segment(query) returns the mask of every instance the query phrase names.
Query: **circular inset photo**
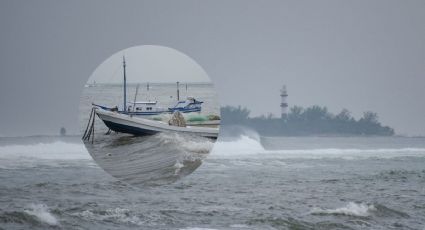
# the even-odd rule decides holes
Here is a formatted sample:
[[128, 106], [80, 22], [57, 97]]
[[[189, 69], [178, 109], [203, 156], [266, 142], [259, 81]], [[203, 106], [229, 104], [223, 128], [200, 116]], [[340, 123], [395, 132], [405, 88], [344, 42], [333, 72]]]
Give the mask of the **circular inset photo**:
[[213, 85], [203, 68], [188, 56], [172, 48], [150, 45], [144, 45], [129, 48], [118, 52], [114, 54], [98, 66], [88, 80], [83, 90], [80, 103], [80, 123], [83, 139], [86, 147], [93, 158], [101, 168], [118, 179], [133, 185], [150, 186], [169, 184], [191, 173], [200, 166], [211, 150], [219, 132], [220, 120], [220, 109]]

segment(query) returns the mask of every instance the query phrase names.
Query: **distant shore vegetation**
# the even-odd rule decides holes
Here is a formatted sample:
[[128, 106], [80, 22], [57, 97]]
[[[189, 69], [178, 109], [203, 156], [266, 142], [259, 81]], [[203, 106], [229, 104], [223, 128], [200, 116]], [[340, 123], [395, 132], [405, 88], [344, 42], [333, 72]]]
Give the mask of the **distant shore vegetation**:
[[304, 108], [300, 106], [294, 106], [290, 108], [288, 115], [284, 118], [276, 118], [271, 114], [254, 117], [250, 117], [250, 110], [244, 107], [225, 106], [221, 108], [222, 125], [242, 125], [254, 129], [262, 135], [273, 136], [281, 135], [290, 136], [319, 135], [366, 135], [389, 136], [394, 135], [394, 129], [390, 127], [381, 125], [378, 119], [378, 114], [371, 111], [364, 112], [362, 118], [356, 119], [351, 115], [350, 110], [344, 109], [339, 114], [333, 114], [328, 111], [327, 107], [323, 107], [315, 105], [310, 107]]

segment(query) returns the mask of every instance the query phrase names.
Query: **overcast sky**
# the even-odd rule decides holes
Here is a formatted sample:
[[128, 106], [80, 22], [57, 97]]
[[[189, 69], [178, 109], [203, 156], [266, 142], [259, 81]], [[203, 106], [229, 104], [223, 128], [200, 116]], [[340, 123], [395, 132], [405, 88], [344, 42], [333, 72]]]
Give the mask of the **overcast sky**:
[[154, 45], [141, 45], [132, 47], [119, 51], [111, 56], [99, 65], [88, 79], [88, 83], [92, 84], [93, 82], [100, 83], [123, 83], [123, 56], [126, 60], [126, 75], [127, 83], [143, 83], [147, 82], [154, 83], [169, 83], [178, 81], [183, 82], [211, 82], [204, 69], [191, 58], [184, 54], [172, 48]]
[[79, 96], [85, 83], [98, 65], [113, 54], [123, 49], [138, 45], [161, 45], [174, 48], [190, 56], [204, 68], [215, 85], [222, 105], [243, 105], [251, 109], [253, 115], [271, 112], [279, 115], [279, 90], [283, 83], [287, 85], [290, 105], [308, 106], [315, 104], [327, 106], [333, 113], [347, 107], [358, 118], [366, 109], [378, 112], [382, 123], [394, 127], [399, 134], [425, 135], [425, 1], [393, 1], [389, 0], [359, 1], [236, 1], [99, 1], [0, 1], [0, 104], [1, 108], [0, 135], [6, 136], [57, 133], [60, 126], [65, 126], [69, 132], [77, 132]]

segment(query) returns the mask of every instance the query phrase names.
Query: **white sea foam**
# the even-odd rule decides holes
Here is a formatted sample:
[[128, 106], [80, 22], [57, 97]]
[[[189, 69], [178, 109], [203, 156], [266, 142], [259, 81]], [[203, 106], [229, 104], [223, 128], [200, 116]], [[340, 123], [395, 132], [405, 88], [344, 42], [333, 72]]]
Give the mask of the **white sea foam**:
[[425, 157], [425, 148], [390, 148], [368, 149], [356, 149], [352, 148], [348, 149], [340, 148], [328, 148], [306, 149], [293, 149], [271, 150], [266, 150], [258, 140], [243, 135], [234, 141], [218, 141], [215, 145], [212, 151], [211, 158], [226, 159], [230, 158], [234, 159], [253, 158], [265, 158], [290, 159], [294, 158], [309, 159], [336, 158], [347, 159], [347, 160], [354, 159], [377, 158], [391, 158], [404, 156]]
[[63, 162], [65, 161], [72, 165], [75, 162], [83, 160], [90, 167], [98, 167], [91, 159], [91, 157], [83, 144], [62, 142], [61, 140], [56, 142], [48, 143], [41, 143], [25, 145], [12, 145], [0, 146], [0, 168], [5, 169], [12, 169], [34, 167], [41, 165], [48, 165], [51, 167], [63, 167]]
[[245, 135], [241, 135], [239, 138], [233, 141], [220, 141], [216, 142], [213, 148], [212, 153], [211, 155], [216, 156], [230, 156], [251, 155], [260, 154], [264, 152], [267, 152], [264, 148], [259, 141]]
[[178, 175], [181, 169], [182, 168], [184, 167], [184, 163], [183, 165], [180, 161], [176, 161], [175, 165], [174, 166], [175, 170], [174, 175]]
[[374, 205], [365, 204], [363, 203], [359, 203], [349, 202], [346, 206], [334, 209], [329, 209], [315, 208], [310, 212], [313, 214], [326, 214], [343, 215], [356, 216], [365, 217], [371, 215], [371, 213], [377, 210]]
[[25, 210], [25, 213], [37, 217], [38, 220], [39, 218], [39, 221], [47, 224], [52, 226], [59, 225], [59, 222], [55, 216], [50, 213], [47, 206], [43, 204], [31, 204], [29, 208]]
[[34, 158], [46, 160], [72, 160], [87, 159], [91, 159], [84, 145], [83, 144], [62, 142], [63, 141], [58, 141], [50, 143], [41, 143], [26, 145], [12, 145], [0, 146], [0, 159], [21, 158]]
[[202, 153], [209, 154], [212, 149], [214, 145], [214, 143], [208, 140], [201, 142], [196, 142], [192, 141], [186, 142], [182, 144], [183, 148], [188, 151], [198, 153]]
[[74, 214], [75, 215], [91, 221], [95, 220], [100, 221], [112, 221], [122, 223], [128, 223], [140, 226], [144, 224], [137, 216], [131, 214], [131, 211], [127, 209], [119, 208], [111, 208], [113, 209], [108, 209], [103, 212], [99, 212], [88, 210], [86, 210], [82, 212]]
[[207, 154], [210, 153], [211, 149], [213, 148], [214, 142], [208, 139], [204, 138], [195, 138], [192, 136], [180, 135], [177, 133], [161, 133], [157, 135], [161, 139], [166, 143], [171, 143], [176, 145], [176, 147], [181, 147], [183, 150], [195, 153]]

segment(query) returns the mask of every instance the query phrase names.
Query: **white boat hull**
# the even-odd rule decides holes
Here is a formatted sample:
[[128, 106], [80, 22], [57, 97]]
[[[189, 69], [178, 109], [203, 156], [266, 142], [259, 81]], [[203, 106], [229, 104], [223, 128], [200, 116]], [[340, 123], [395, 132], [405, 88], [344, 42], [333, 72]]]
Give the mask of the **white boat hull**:
[[219, 128], [186, 126], [187, 127], [172, 126], [166, 123], [159, 121], [155, 121], [135, 116], [131, 116], [114, 112], [108, 111], [101, 109], [96, 109], [96, 113], [100, 119], [104, 122], [107, 127], [114, 131], [118, 132], [127, 133], [135, 135], [152, 135], [159, 132], [178, 132], [212, 138], [217, 138], [219, 130]]

